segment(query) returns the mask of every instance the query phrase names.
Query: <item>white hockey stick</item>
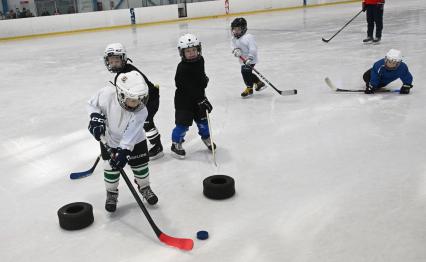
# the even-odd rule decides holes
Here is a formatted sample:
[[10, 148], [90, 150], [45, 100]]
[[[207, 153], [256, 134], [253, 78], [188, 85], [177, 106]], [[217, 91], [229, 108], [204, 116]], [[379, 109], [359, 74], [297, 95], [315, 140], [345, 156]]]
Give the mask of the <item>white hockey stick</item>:
[[206, 114], [208, 123], [208, 128], [210, 136], [210, 141], [212, 149], [213, 159], [214, 164], [217, 168], [217, 164], [215, 154], [215, 145], [213, 139], [213, 135], [211, 125], [211, 123], [208, 110], [206, 110]]

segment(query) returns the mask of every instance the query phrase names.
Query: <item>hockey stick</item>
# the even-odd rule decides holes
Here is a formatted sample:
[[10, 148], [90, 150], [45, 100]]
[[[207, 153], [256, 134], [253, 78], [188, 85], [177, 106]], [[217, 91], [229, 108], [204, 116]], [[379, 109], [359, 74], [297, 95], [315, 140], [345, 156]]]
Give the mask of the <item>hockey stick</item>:
[[208, 123], [208, 128], [210, 136], [210, 142], [212, 147], [213, 161], [215, 166], [217, 167], [217, 164], [215, 154], [215, 145], [213, 141], [213, 136], [211, 127], [211, 123], [208, 110], [206, 110], [207, 121]]
[[[365, 92], [365, 89], [345, 89], [337, 88], [327, 76], [325, 79], [326, 84], [334, 91], [339, 92]], [[394, 90], [384, 89], [380, 89], [375, 92], [384, 93], [389, 92], [393, 92], [398, 93], [401, 91], [398, 89]]]
[[[258, 71], [253, 67], [252, 66], [253, 71], [261, 78], [270, 86], [278, 93], [283, 96], [292, 95], [293, 95], [297, 94], [297, 90], [295, 89], [290, 90], [286, 90], [282, 91], [278, 89], [270, 82]], [[244, 57], [240, 56], [239, 58], [240, 58], [245, 64], [246, 60]]]
[[[139, 196], [125, 172], [121, 167], [119, 171], [126, 183], [133, 196], [141, 209], [159, 240], [167, 245], [175, 247], [184, 250], [188, 251], [192, 250], [194, 244], [192, 239], [178, 238], [170, 236], [162, 232], [157, 226], [148, 212], [142, 201]], [[105, 147], [108, 152], [112, 155], [112, 149], [108, 146], [104, 137], [101, 137], [101, 141]]]
[[328, 39], [322, 38], [322, 41], [327, 43], [331, 40], [338, 34], [348, 25], [362, 13], [363, 12], [362, 10], [360, 11], [350, 20], [339, 30], [330, 38]]
[[78, 179], [86, 177], [91, 175], [94, 171], [101, 157], [100, 154], [96, 159], [95, 163], [93, 165], [89, 170], [80, 172], [71, 173], [70, 175], [70, 179], [75, 180], [73, 179]]

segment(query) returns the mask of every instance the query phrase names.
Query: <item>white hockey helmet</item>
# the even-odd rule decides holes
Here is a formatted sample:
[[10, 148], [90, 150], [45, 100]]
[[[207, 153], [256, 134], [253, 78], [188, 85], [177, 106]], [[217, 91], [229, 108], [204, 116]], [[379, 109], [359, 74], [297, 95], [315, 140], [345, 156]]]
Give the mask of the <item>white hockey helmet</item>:
[[184, 35], [179, 38], [177, 48], [178, 46], [179, 53], [182, 59], [182, 60], [186, 60], [184, 55], [184, 51], [186, 48], [195, 47], [197, 48], [198, 54], [196, 61], [197, 60], [201, 57], [202, 53], [202, 50], [201, 43], [195, 35], [189, 33]]
[[388, 67], [390, 66], [388, 65], [393, 65], [389, 67], [392, 69], [397, 69], [400, 64], [402, 60], [402, 55], [400, 50], [392, 49], [390, 49], [387, 53], [385, 57], [385, 66]]
[[[149, 95], [149, 91], [148, 86], [143, 77], [139, 72], [135, 71], [129, 71], [131, 72], [119, 74], [116, 81], [116, 89], [117, 97], [118, 101], [123, 108], [129, 111], [135, 112], [139, 111], [145, 107], [148, 101]], [[126, 102], [127, 99], [133, 100], [137, 100], [140, 102], [134, 107], [130, 107]]]
[[[110, 72], [117, 73], [124, 67], [127, 62], [127, 56], [125, 47], [120, 43], [113, 43], [108, 45], [105, 49], [104, 54], [104, 61], [105, 65]], [[114, 56], [119, 57], [121, 61], [121, 65], [117, 67], [118, 66], [112, 66], [110, 63], [108, 58]]]

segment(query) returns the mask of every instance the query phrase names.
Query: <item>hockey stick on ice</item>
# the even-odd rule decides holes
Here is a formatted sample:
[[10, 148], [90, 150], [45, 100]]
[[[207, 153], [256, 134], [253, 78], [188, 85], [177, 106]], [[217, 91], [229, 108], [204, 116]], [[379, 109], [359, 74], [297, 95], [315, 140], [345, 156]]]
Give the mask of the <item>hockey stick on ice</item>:
[[[125, 181], [128, 187], [139, 206], [147, 219], [153, 230], [161, 242], [166, 244], [183, 250], [188, 251], [192, 250], [194, 244], [192, 239], [180, 238], [173, 237], [166, 234], [161, 231], [157, 226], [148, 212], [142, 201], [137, 193], [128, 177], [123, 169], [118, 169], [121, 175]], [[104, 137], [101, 137], [101, 141], [109, 153], [111, 154], [112, 152], [111, 148], [108, 146]]]
[[213, 136], [212, 132], [211, 123], [208, 110], [206, 110], [206, 114], [207, 118], [208, 126], [210, 137], [210, 141], [212, 149], [213, 159], [214, 164], [217, 168], [217, 164], [215, 154], [215, 145], [213, 140]]
[[[336, 87], [332, 82], [329, 77], [326, 77], [325, 80], [326, 84], [334, 91], [339, 92], [365, 92], [365, 89], [341, 89]], [[401, 91], [398, 89], [394, 90], [384, 89], [379, 89], [379, 90], [375, 92], [377, 92], [381, 93], [386, 92], [393, 92], [398, 93]]]
[[339, 30], [330, 38], [328, 39], [322, 38], [322, 41], [327, 43], [331, 40], [338, 34], [348, 25], [362, 13], [363, 12], [362, 10], [360, 11], [350, 20]]
[[89, 170], [80, 172], [71, 173], [70, 175], [70, 179], [75, 180], [73, 179], [78, 179], [89, 176], [93, 173], [101, 157], [100, 154], [96, 159], [95, 163], [93, 165]]
[[[253, 66], [253, 71], [261, 78], [270, 86], [278, 93], [283, 96], [292, 95], [298, 94], [296, 89], [286, 90], [282, 91], [278, 89], [270, 82], [258, 71]], [[246, 59], [244, 57], [240, 56], [239, 58], [245, 63]]]

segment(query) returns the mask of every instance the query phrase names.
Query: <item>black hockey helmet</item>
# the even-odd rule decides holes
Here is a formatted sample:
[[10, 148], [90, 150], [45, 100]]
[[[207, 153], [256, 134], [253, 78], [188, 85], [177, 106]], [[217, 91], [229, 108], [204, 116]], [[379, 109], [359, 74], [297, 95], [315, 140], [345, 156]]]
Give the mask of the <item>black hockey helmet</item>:
[[[231, 31], [234, 36], [234, 37], [239, 38], [245, 34], [247, 30], [247, 22], [245, 18], [239, 17], [241, 18], [236, 18], [232, 21], [231, 26]], [[234, 32], [233, 28], [240, 28], [241, 32], [237, 33]]]

